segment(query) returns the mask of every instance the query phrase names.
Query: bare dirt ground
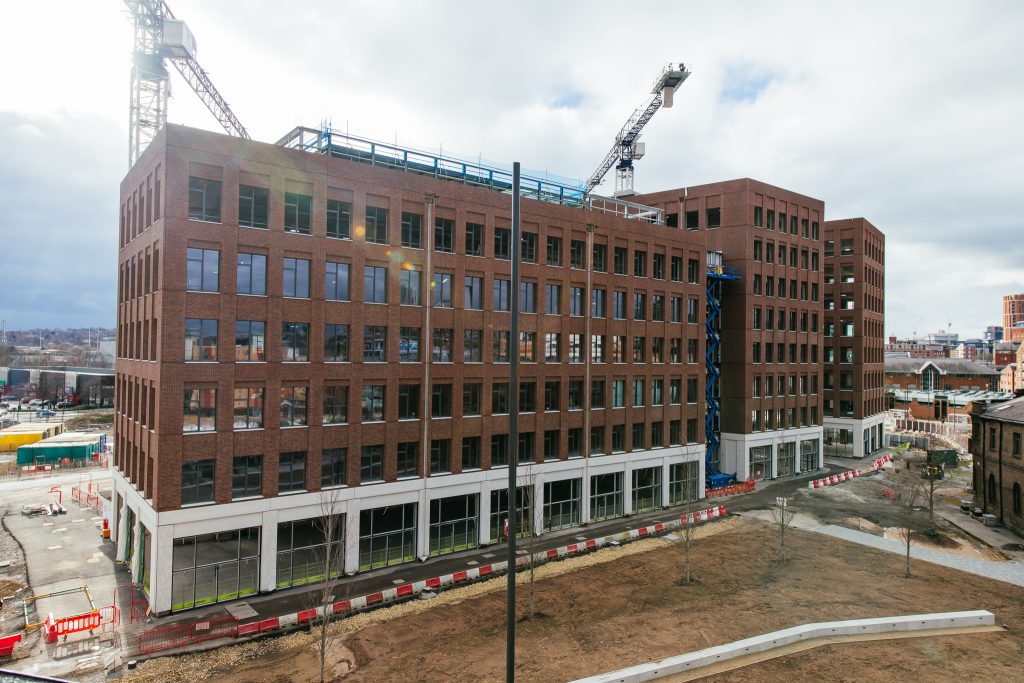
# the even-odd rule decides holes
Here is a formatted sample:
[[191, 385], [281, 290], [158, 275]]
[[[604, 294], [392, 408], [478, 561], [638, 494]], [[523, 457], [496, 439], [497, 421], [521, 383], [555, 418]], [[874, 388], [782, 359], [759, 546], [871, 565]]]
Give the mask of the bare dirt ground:
[[[540, 580], [537, 585], [540, 616], [520, 621], [518, 629], [518, 681], [564, 681], [718, 644], [806, 622], [969, 609], [988, 609], [1009, 627], [1006, 632], [829, 646], [708, 678], [713, 681], [884, 680], [1013, 680], [1024, 652], [1024, 589], [922, 562], [913, 564], [914, 578], [902, 579], [902, 557], [795, 529], [787, 534], [787, 564], [777, 564], [777, 533], [770, 527], [752, 520], [737, 520], [695, 543], [691, 553], [696, 584], [680, 585], [681, 545], [657, 539], [599, 553], [616, 559]], [[332, 681], [499, 681], [504, 677], [504, 593], [499, 588], [470, 599], [438, 597], [432, 604], [389, 620], [367, 614], [367, 625], [350, 624], [333, 657]], [[317, 655], [305, 633], [246, 646], [252, 653], [219, 665], [193, 656], [145, 665], [131, 680], [169, 680], [166, 676], [175, 669], [182, 680], [305, 682], [318, 680]], [[521, 611], [525, 611], [525, 587], [520, 590]]]

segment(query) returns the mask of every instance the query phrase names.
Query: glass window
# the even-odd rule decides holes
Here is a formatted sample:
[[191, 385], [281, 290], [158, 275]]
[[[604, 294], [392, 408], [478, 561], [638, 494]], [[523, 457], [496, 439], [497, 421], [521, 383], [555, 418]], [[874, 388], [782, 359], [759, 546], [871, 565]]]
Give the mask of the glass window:
[[402, 221], [401, 228], [401, 243], [403, 247], [415, 248], [417, 249], [422, 248], [422, 215], [408, 212], [402, 212], [401, 217]]
[[453, 328], [437, 328], [433, 330], [432, 345], [432, 360], [435, 362], [448, 363], [453, 362]]
[[254, 321], [238, 320], [236, 324], [235, 360], [243, 362], [265, 362], [265, 321]]
[[509, 414], [509, 382], [492, 382], [491, 414]]
[[406, 305], [417, 306], [421, 305], [421, 272], [415, 269], [411, 267], [400, 270], [400, 301], [401, 305]]
[[570, 287], [569, 294], [569, 312], [570, 316], [580, 317], [584, 315], [584, 294], [585, 288], [581, 287]]
[[561, 237], [548, 235], [546, 239], [546, 261], [547, 265], [560, 266], [562, 262], [561, 258], [562, 246], [562, 241]]
[[394, 505], [360, 512], [359, 569], [363, 571], [396, 564], [414, 561], [416, 552], [416, 504], [410, 503], [403, 505]]
[[232, 473], [232, 500], [236, 499], [262, 495], [261, 484], [261, 463], [262, 459], [260, 455], [251, 455], [249, 456], [237, 456], [233, 458]]
[[268, 228], [268, 209], [269, 193], [268, 189], [246, 185], [239, 185], [238, 222], [239, 226], [257, 228]]
[[259, 254], [251, 254], [238, 252], [237, 257], [237, 267], [236, 290], [238, 294], [251, 295], [266, 295], [266, 256]]
[[433, 306], [441, 308], [453, 308], [452, 289], [452, 282], [453, 276], [451, 273], [439, 272], [434, 272], [431, 287], [433, 294]]
[[283, 362], [309, 362], [308, 350], [309, 328], [308, 323], [301, 323], [283, 322], [282, 327], [282, 340], [281, 345]]
[[306, 452], [302, 451], [284, 452], [280, 454], [278, 469], [278, 476], [279, 492], [298, 491], [305, 490], [305, 478]]
[[195, 177], [189, 177], [189, 219], [219, 223], [221, 219], [221, 191], [222, 183], [218, 180], [211, 180]]
[[349, 264], [343, 263], [336, 263], [328, 261], [326, 264], [325, 291], [325, 299], [329, 300], [344, 301], [350, 301], [349, 285], [350, 281], [349, 276]]
[[187, 318], [185, 322], [185, 351], [184, 360], [189, 361], [200, 361], [213, 362], [217, 361], [218, 333], [218, 321], [214, 319], [197, 319]]
[[214, 498], [214, 459], [182, 463], [181, 482], [181, 506], [212, 502]]
[[607, 246], [602, 244], [594, 244], [593, 246], [592, 265], [595, 272], [607, 272]]
[[580, 240], [570, 240], [570, 267], [576, 269], [586, 269], [585, 248], [585, 242]]
[[510, 362], [510, 332], [498, 330], [493, 333], [492, 362], [499, 363], [505, 363]]
[[474, 256], [483, 256], [484, 225], [476, 223], [467, 222], [466, 226], [465, 247], [467, 255]]
[[483, 278], [479, 276], [466, 275], [464, 279], [464, 300], [463, 305], [465, 309], [479, 310], [483, 310]]
[[614, 259], [613, 263], [614, 273], [618, 275], [623, 275], [627, 274], [627, 266], [628, 250], [623, 247], [614, 247], [613, 258]]
[[187, 291], [219, 292], [219, 251], [199, 248], [187, 248], [187, 263], [186, 286]]
[[448, 383], [434, 383], [432, 387], [431, 396], [431, 418], [447, 418], [452, 416], [452, 384]]
[[435, 218], [435, 229], [434, 250], [441, 252], [446, 252], [450, 253], [454, 251], [454, 220], [443, 218]]
[[349, 202], [328, 199], [326, 207], [326, 233], [328, 237], [342, 239], [349, 239], [351, 234], [351, 224], [352, 204]]
[[419, 442], [404, 442], [398, 444], [396, 454], [396, 476], [398, 479], [407, 478], [413, 478], [418, 476], [419, 451]]
[[463, 362], [472, 363], [477, 363], [482, 362], [482, 340], [483, 330], [476, 330], [468, 329], [464, 331], [463, 358]]
[[451, 473], [451, 439], [436, 439], [431, 441], [430, 462], [430, 475]]
[[312, 197], [308, 195], [286, 192], [284, 206], [284, 232], [310, 234], [311, 218]]
[[536, 283], [530, 282], [520, 282], [520, 298], [519, 303], [520, 313], [536, 313]]
[[184, 388], [184, 423], [183, 432], [213, 432], [216, 428], [216, 396], [217, 390], [213, 388]]
[[349, 324], [325, 324], [324, 349], [324, 362], [349, 362]]
[[375, 266], [364, 266], [364, 301], [368, 303], [387, 303], [387, 268]]
[[309, 298], [310, 294], [309, 278], [310, 270], [310, 261], [305, 259], [283, 258], [283, 296], [297, 298]]
[[366, 241], [371, 243], [388, 244], [388, 209], [368, 205], [366, 208]]
[[507, 228], [496, 228], [494, 238], [494, 258], [504, 260], [510, 260], [511, 231]]
[[348, 422], [348, 386], [325, 386], [323, 389], [323, 405], [322, 424], [344, 424]]
[[472, 383], [463, 383], [463, 397], [462, 414], [464, 417], [481, 415], [482, 397], [482, 383], [476, 382]]
[[361, 450], [360, 473], [360, 483], [367, 483], [383, 481], [383, 453], [384, 449], [383, 445], [372, 445], [368, 446], [363, 446]]
[[561, 289], [561, 284], [549, 283], [545, 285], [545, 313], [549, 315], [560, 315]]
[[420, 359], [420, 328], [414, 327], [400, 327], [399, 354], [399, 358], [400, 362], [418, 362]]
[[510, 292], [511, 284], [510, 280], [495, 278], [493, 282], [493, 311], [511, 311], [511, 294]]
[[233, 425], [235, 430], [263, 428], [264, 400], [264, 387], [235, 387], [234, 394]]
[[385, 420], [385, 404], [386, 386], [383, 384], [364, 384], [362, 388], [362, 422], [380, 422]]
[[398, 420], [413, 419], [418, 419], [420, 410], [420, 384], [404, 384], [399, 384], [398, 393]]
[[300, 426], [306, 426], [307, 388], [303, 386], [290, 386], [280, 388], [280, 410], [281, 414], [280, 419], [281, 427]]
[[521, 241], [521, 258], [523, 262], [532, 263], [537, 263], [537, 233], [522, 232]]

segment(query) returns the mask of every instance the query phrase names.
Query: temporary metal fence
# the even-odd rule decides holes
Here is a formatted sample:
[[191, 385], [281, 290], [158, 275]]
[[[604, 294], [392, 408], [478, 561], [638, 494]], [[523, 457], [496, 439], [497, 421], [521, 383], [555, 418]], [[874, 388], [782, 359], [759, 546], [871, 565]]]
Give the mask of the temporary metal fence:
[[178, 624], [144, 632], [139, 636], [138, 647], [139, 652], [146, 654], [158, 651], [183, 647], [218, 638], [236, 638], [238, 634], [238, 620], [232, 616], [228, 616], [203, 621]]

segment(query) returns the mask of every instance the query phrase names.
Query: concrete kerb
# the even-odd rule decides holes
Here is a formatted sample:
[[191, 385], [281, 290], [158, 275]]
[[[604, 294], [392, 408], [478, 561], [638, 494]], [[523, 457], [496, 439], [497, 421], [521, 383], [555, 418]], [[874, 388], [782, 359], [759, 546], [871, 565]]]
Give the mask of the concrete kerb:
[[[142, 661], [156, 657], [177, 655], [210, 649], [266, 636], [276, 636], [307, 627], [323, 619], [329, 609], [332, 618], [341, 618], [410, 600], [427, 591], [436, 593], [446, 589], [495, 578], [507, 572], [507, 562], [503, 561], [459, 571], [444, 575], [401, 585], [366, 595], [336, 602], [328, 607], [312, 608], [281, 616], [257, 620], [238, 625], [236, 637], [205, 642], [202, 647], [191, 646], [150, 652], [134, 652], [138, 642], [132, 644], [133, 658]], [[683, 515], [676, 519], [543, 551], [533, 555], [534, 561], [541, 564], [584, 554], [614, 544], [618, 545], [660, 535], [682, 527]], [[727, 517], [726, 505], [718, 505], [692, 513], [692, 524], [698, 524]], [[517, 570], [529, 566], [530, 556], [521, 556], [516, 559]]]
[[[994, 630], [995, 616], [987, 610], [912, 615], [806, 624], [733, 642], [576, 680], [572, 683], [637, 683], [685, 673], [733, 660], [747, 658], [795, 643], [812, 641], [833, 642], [843, 639], [860, 639], [864, 636], [891, 633], [907, 635], [914, 631], [923, 634], [961, 633], [966, 629]], [[696, 675], [707, 675], [707, 671]]]

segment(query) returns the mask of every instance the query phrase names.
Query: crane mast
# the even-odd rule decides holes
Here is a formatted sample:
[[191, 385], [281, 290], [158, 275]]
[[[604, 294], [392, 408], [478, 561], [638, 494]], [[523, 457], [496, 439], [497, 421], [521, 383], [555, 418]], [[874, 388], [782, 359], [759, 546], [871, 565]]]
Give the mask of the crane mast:
[[129, 143], [129, 165], [134, 164], [157, 133], [166, 124], [169, 87], [168, 61], [174, 66], [226, 131], [231, 135], [251, 139], [247, 131], [196, 59], [195, 54], [195, 42], [185, 23], [177, 20], [164, 0], [125, 0], [134, 24], [134, 46], [131, 76]]
[[635, 110], [617, 135], [611, 148], [587, 182], [587, 194], [599, 185], [612, 166], [616, 166], [616, 183], [615, 196], [627, 196], [633, 194], [633, 161], [644, 156], [644, 145], [638, 141], [642, 130], [660, 108], [671, 108], [675, 89], [684, 82], [690, 74], [683, 63], [669, 63], [662, 70], [656, 80], [651, 91], [652, 97], [645, 105]]

